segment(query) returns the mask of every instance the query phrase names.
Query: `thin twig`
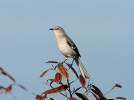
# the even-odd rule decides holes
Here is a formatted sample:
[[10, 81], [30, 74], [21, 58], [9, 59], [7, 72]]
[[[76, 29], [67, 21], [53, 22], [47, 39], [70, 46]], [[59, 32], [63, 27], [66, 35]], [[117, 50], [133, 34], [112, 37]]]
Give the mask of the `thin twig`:
[[15, 100], [17, 100], [16, 96], [14, 96]]
[[104, 96], [108, 94], [110, 92], [115, 88], [115, 87], [116, 86], [112, 87], [109, 91], [104, 94]]
[[67, 79], [68, 86], [69, 88], [70, 98], [72, 98], [71, 90], [70, 86], [69, 79]]
[[75, 59], [74, 57], [71, 65], [72, 68], [74, 60]]
[[78, 80], [78, 78], [76, 79], [69, 84], [71, 84], [76, 81]]

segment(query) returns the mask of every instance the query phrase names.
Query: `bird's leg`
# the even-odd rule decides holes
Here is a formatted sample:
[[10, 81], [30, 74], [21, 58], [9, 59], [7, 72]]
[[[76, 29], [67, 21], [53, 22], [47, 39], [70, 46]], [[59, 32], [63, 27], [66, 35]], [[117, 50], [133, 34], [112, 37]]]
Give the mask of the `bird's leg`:
[[72, 67], [73, 65], [73, 63], [75, 58], [73, 58], [73, 60], [71, 64]]
[[65, 60], [61, 63], [65, 63], [65, 61], [69, 58], [65, 57]]
[[[75, 57], [73, 57], [73, 62], [72, 60], [71, 67], [72, 67]], [[69, 68], [68, 71], [70, 68], [69, 66]]]

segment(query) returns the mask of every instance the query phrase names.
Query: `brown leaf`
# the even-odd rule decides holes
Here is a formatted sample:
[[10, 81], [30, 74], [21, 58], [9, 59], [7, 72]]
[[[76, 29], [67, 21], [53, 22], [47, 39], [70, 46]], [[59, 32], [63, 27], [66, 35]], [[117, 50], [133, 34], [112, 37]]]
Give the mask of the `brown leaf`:
[[68, 87], [67, 85], [64, 85], [57, 87], [46, 91], [41, 94], [49, 94], [58, 93], [66, 90]]
[[63, 65], [62, 63], [58, 63], [58, 69], [60, 73], [64, 78], [68, 79], [69, 77], [69, 75], [66, 69]]
[[99, 88], [94, 85], [91, 86], [97, 91], [103, 95], [103, 94], [100, 90]]
[[6, 72], [0, 67], [0, 70], [2, 74], [8, 76], [12, 81], [16, 82], [14, 78]]
[[86, 82], [85, 78], [81, 75], [79, 77], [79, 82], [81, 83], [82, 87], [85, 87], [86, 83]]
[[44, 100], [44, 98], [40, 95], [36, 95], [36, 100]]
[[10, 85], [5, 89], [5, 93], [10, 92], [12, 89], [12, 85]]
[[59, 63], [56, 61], [48, 61], [45, 63]]
[[16, 82], [14, 78], [8, 74], [7, 75], [12, 81]]
[[116, 99], [125, 100], [127, 99], [123, 97], [116, 97]]
[[28, 91], [25, 87], [19, 84], [17, 84], [19, 87], [27, 91]]
[[56, 73], [55, 77], [55, 81], [58, 85], [61, 81], [62, 79], [62, 77], [60, 73]]
[[75, 69], [68, 63], [65, 64], [70, 68], [71, 68], [71, 69], [75, 74], [78, 79], [78, 75]]
[[114, 88], [115, 87], [122, 88], [122, 86], [118, 84], [115, 84]]
[[106, 98], [99, 92], [97, 90], [91, 89], [94, 93], [104, 100], [107, 100], [107, 98]]
[[44, 76], [49, 70], [52, 70], [50, 69], [49, 69], [45, 71], [40, 75], [40, 78]]
[[95, 100], [99, 100], [99, 98], [93, 93], [92, 92], [93, 96], [97, 99]]
[[87, 98], [88, 97], [83, 94], [79, 93], [75, 93], [77, 96], [83, 100], [90, 100]]

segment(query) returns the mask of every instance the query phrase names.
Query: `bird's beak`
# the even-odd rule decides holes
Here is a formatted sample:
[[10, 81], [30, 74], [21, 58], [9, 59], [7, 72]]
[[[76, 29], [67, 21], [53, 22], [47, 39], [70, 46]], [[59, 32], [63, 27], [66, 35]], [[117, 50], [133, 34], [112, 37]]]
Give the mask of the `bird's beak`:
[[53, 30], [53, 28], [48, 29], [51, 30]]

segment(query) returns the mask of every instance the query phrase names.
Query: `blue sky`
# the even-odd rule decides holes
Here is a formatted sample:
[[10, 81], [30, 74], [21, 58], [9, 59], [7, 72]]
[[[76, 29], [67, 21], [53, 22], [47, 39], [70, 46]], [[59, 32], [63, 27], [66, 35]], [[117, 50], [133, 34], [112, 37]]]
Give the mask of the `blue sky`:
[[[59, 0], [1, 0], [0, 3], [0, 66], [6, 71], [14, 77], [18, 83], [26, 87], [29, 91], [27, 92], [23, 90], [16, 86], [13, 87], [12, 94], [1, 94], [0, 99], [7, 100], [15, 100], [13, 96], [17, 96], [17, 100], [32, 100], [36, 97], [31, 93], [39, 94], [50, 88], [43, 84], [48, 78], [52, 78], [52, 72], [48, 72], [46, 76], [40, 79], [39, 77], [42, 72], [50, 68], [52, 66], [44, 63], [49, 60], [63, 61], [64, 57], [59, 51], [56, 44], [54, 33], [48, 29], [57, 26], [62, 26], [65, 30], [68, 35], [72, 38], [79, 49], [81, 56], [81, 60], [83, 64], [88, 71], [91, 77], [91, 81], [97, 86], [105, 93], [115, 84], [121, 84], [123, 88], [121, 89], [116, 89], [106, 96], [109, 98], [113, 98], [117, 96], [123, 96], [130, 100], [134, 97], [132, 94], [134, 91], [133, 81], [134, 82], [133, 76], [134, 70], [133, 66], [134, 66], [134, 13], [134, 0], [107, 0], [81, 1], [75, 0], [71, 1]], [[0, 85], [6, 87], [13, 82], [6, 77], [1, 75], [0, 78], [1, 80]], [[57, 99], [58, 99], [57, 95], [49, 95]], [[94, 98], [89, 94], [89, 100]], [[74, 66], [79, 73], [75, 63]], [[70, 59], [66, 62], [71, 62], [72, 59]]]

